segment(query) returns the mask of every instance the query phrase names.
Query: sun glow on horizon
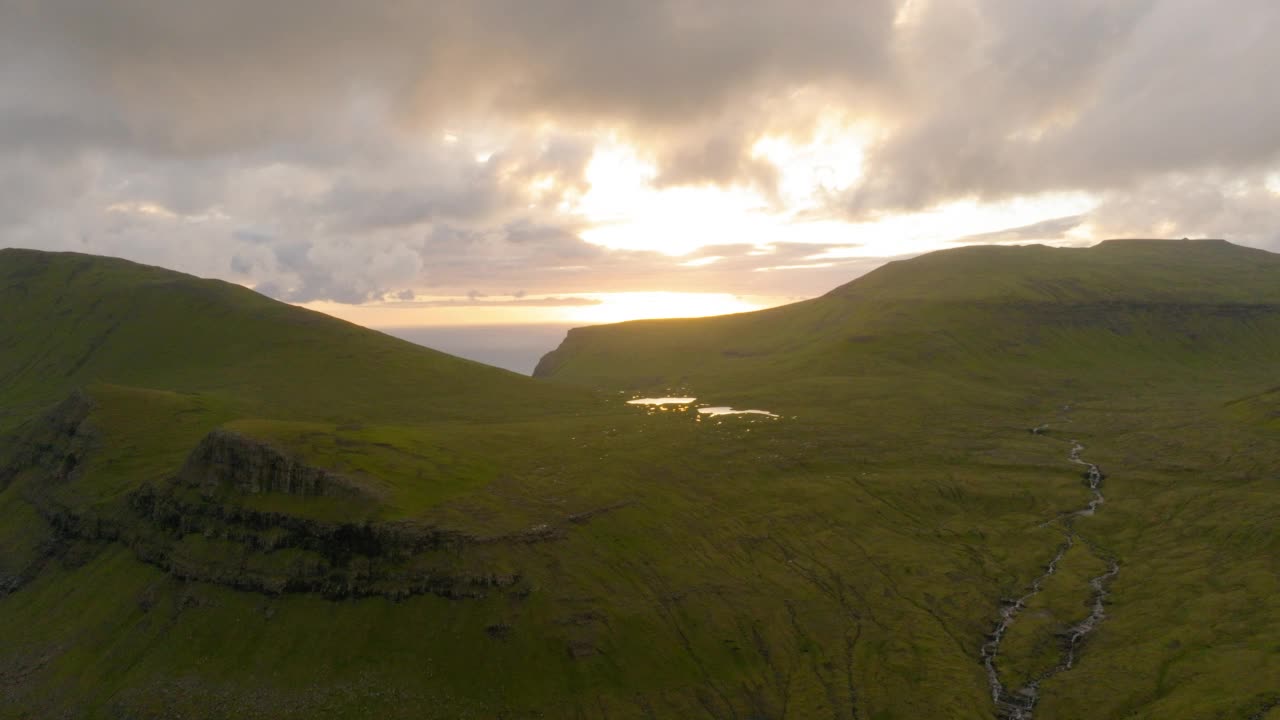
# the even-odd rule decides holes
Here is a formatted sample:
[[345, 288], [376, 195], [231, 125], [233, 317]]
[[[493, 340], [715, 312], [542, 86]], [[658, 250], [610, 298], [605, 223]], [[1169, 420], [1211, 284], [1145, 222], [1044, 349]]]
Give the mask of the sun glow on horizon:
[[468, 302], [463, 298], [374, 302], [356, 305], [325, 301], [302, 303], [302, 307], [371, 328], [430, 327], [539, 324], [576, 326], [614, 323], [646, 319], [703, 317], [759, 310], [803, 299], [793, 297], [744, 295], [710, 292], [605, 292], [557, 295], [555, 299], [563, 304], [535, 304], [540, 298], [531, 298], [532, 303]]
[[[560, 210], [580, 220], [582, 240], [610, 249], [654, 252], [671, 257], [671, 267], [685, 273], [737, 261], [745, 273], [782, 274], [832, 268], [846, 261], [891, 259], [952, 247], [965, 238], [1085, 214], [1096, 206], [1097, 199], [1086, 193], [1055, 193], [990, 202], [973, 199], [954, 200], [936, 207], [861, 220], [840, 214], [837, 199], [848, 195], [863, 177], [863, 157], [873, 135], [871, 129], [845, 126], [832, 121], [803, 139], [784, 134], [763, 134], [750, 148], [751, 157], [777, 168], [777, 187], [709, 185], [661, 187], [655, 184], [659, 172], [637, 149], [610, 137], [600, 141], [586, 168], [586, 190], [563, 198]], [[606, 287], [581, 286], [583, 276], [575, 275], [576, 291], [518, 298], [417, 296], [411, 302], [391, 298], [359, 305], [325, 302], [307, 303], [306, 307], [373, 328], [541, 324], [590, 325], [643, 319], [703, 317], [758, 310], [803, 298], [773, 296], [743, 296], [722, 285], [708, 286], [703, 293], [665, 291], [660, 278], [644, 291], [612, 292]], [[529, 179], [529, 196], [555, 195], [555, 177], [540, 175]], [[1065, 235], [1053, 234], [1051, 242], [1077, 244], [1089, 242], [1090, 226], [1082, 223]], [[1034, 231], [977, 240], [987, 242], [1037, 242]], [[693, 254], [709, 246], [721, 246], [723, 251]], [[797, 251], [796, 245], [813, 245], [812, 253]], [[553, 268], [591, 270], [587, 265]]]
[[564, 308], [566, 317], [572, 322], [587, 324], [615, 323], [641, 319], [702, 317], [752, 311], [769, 307], [768, 302], [725, 293], [649, 292], [593, 293], [586, 297], [601, 300], [599, 304]]

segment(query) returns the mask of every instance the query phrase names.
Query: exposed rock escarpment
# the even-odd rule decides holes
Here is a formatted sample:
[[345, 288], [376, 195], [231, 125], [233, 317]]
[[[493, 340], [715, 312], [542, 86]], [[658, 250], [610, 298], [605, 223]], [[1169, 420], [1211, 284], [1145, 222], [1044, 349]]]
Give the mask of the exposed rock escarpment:
[[[332, 598], [383, 596], [397, 598], [429, 593], [452, 598], [482, 597], [491, 590], [519, 585], [522, 576], [510, 569], [496, 570], [467, 550], [487, 545], [555, 540], [564, 530], [549, 524], [511, 536], [480, 538], [418, 521], [376, 521], [377, 499], [350, 478], [310, 464], [264, 442], [218, 428], [201, 439], [174, 477], [127, 492], [121, 502], [93, 505], [78, 503], [75, 485], [96, 440], [88, 421], [94, 405], [87, 394], [78, 391], [38, 421], [0, 459], [0, 488], [19, 482], [21, 495], [47, 523], [58, 547], [119, 542], [131, 548], [139, 559], [177, 577], [264, 593], [309, 592]], [[4, 593], [16, 591], [28, 577], [24, 567], [37, 568], [50, 558], [15, 558], [11, 568], [0, 567], [0, 585]], [[253, 498], [266, 495], [287, 496], [297, 512], [255, 508]], [[307, 516], [310, 502], [338, 503], [337, 520]]]
[[93, 407], [91, 399], [82, 391], [75, 391], [44, 416], [34, 421], [23, 439], [12, 444], [5, 454], [0, 455], [0, 490], [4, 490], [23, 473], [32, 470], [39, 470], [47, 482], [58, 482], [67, 480], [76, 472], [92, 445], [92, 433], [84, 425]]
[[[13, 488], [47, 520], [60, 514], [51, 501], [54, 490], [72, 481], [82, 472], [83, 460], [92, 450], [95, 439], [85, 423], [94, 405], [86, 393], [76, 391], [48, 413], [27, 425], [25, 435], [19, 440], [0, 438], [0, 492], [19, 482], [23, 486]], [[38, 574], [50, 561], [67, 553], [70, 544], [50, 528], [13, 542], [11, 536], [0, 540], [0, 597], [17, 591]]]
[[222, 429], [216, 429], [204, 437], [192, 452], [178, 476], [184, 483], [198, 486], [204, 494], [211, 496], [224, 489], [245, 494], [279, 493], [302, 496], [355, 497], [363, 494], [351, 481], [327, 470], [309, 465], [265, 443]]
[[517, 575], [466, 572], [457, 567], [454, 557], [475, 540], [465, 534], [410, 522], [323, 521], [286, 513], [261, 511], [202, 495], [177, 481], [161, 487], [146, 486], [130, 496], [130, 507], [146, 530], [131, 543], [140, 558], [183, 579], [208, 581], [247, 590], [276, 594], [286, 592], [315, 592], [333, 598], [379, 595], [398, 597], [429, 593], [450, 597], [476, 597], [483, 594], [482, 588], [515, 584]]

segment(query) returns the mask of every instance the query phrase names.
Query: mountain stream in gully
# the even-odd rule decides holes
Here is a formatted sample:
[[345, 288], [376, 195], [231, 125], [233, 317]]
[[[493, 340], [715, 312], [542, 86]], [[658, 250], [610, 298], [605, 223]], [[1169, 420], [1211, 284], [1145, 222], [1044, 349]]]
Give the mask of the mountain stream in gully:
[[[1109, 583], [1119, 572], [1119, 563], [1076, 534], [1074, 523], [1077, 518], [1092, 516], [1106, 500], [1102, 492], [1103, 475], [1098, 466], [1082, 458], [1084, 447], [1073, 439], [1068, 457], [1070, 462], [1087, 468], [1085, 475], [1092, 496], [1086, 506], [1051, 521], [1060, 523], [1064, 539], [1041, 574], [1035, 578], [1019, 597], [1003, 602], [998, 620], [981, 649], [980, 656], [985, 669], [997, 716], [1003, 720], [1031, 720], [1040, 696], [1040, 685], [1045, 681], [1074, 667], [1082, 643], [1098, 626], [1106, 616], [1105, 607]], [[1060, 563], [1069, 551], [1077, 545], [1083, 545], [1106, 564], [1107, 571], [1088, 580], [1091, 598], [1089, 615], [1061, 633], [1061, 653], [1059, 663], [1021, 687], [1007, 687], [998, 666], [1001, 649], [1007, 633], [1029, 602], [1041, 592], [1048, 579], [1057, 573]], [[1043, 436], [1048, 424], [1034, 428], [1033, 433]]]

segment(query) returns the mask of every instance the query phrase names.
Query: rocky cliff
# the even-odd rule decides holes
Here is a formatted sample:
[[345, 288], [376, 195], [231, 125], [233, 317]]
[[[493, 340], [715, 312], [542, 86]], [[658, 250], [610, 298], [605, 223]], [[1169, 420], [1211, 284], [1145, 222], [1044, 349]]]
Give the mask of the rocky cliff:
[[225, 491], [246, 494], [280, 493], [299, 496], [356, 497], [363, 495], [358, 487], [351, 481], [327, 470], [309, 465], [267, 444], [230, 431], [217, 429], [205, 436], [190, 455], [178, 478], [187, 484], [198, 487], [204, 495], [211, 497]]
[[[131, 548], [138, 558], [177, 577], [265, 593], [314, 592], [333, 598], [372, 596], [402, 597], [429, 593], [454, 598], [480, 597], [494, 589], [518, 585], [521, 576], [509, 569], [490, 571], [469, 550], [499, 543], [539, 542], [559, 538], [559, 530], [551, 527], [509, 537], [481, 539], [421, 522], [377, 520], [377, 499], [348, 477], [308, 463], [262, 441], [221, 429], [213, 430], [197, 443], [178, 472], [160, 483], [145, 483], [115, 503], [77, 503], [77, 487], [93, 449], [92, 401], [87, 393], [76, 392], [9, 444], [0, 458], [0, 488], [12, 484], [48, 527], [52, 540], [24, 553], [0, 551], [0, 583], [6, 592], [16, 589], [29, 574], [24, 568], [40, 566], [73, 545], [81, 551], [117, 541]], [[340, 521], [316, 519], [306, 509], [317, 502], [351, 504], [362, 510], [349, 515], [364, 520]], [[289, 495], [291, 511], [265, 510], [254, 506], [254, 497]]]

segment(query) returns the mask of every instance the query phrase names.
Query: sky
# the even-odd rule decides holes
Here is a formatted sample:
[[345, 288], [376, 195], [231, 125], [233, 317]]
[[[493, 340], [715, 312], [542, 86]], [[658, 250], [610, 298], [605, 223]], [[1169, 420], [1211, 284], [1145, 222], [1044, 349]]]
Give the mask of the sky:
[[467, 338], [474, 326], [569, 325], [743, 311], [816, 296], [894, 258], [975, 242], [1086, 245], [1110, 237], [1216, 237], [1280, 252], [1280, 4], [1272, 0], [808, 0], [189, 0], [0, 0], [0, 246], [102, 253], [239, 283], [280, 299], [409, 336]]

